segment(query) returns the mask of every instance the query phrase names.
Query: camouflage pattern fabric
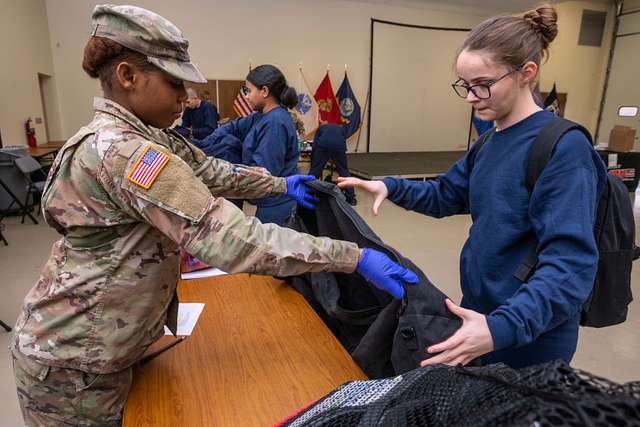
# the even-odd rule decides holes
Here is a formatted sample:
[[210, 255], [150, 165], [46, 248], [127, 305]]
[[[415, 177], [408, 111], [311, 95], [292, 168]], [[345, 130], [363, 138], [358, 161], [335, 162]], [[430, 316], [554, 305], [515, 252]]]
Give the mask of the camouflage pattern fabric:
[[122, 5], [118, 6], [106, 4], [107, 5], [98, 5], [94, 8], [92, 16], [92, 36], [104, 37], [112, 40], [130, 49], [143, 54], [147, 56], [150, 62], [178, 79], [199, 83], [206, 83], [207, 81], [195, 65], [190, 60], [188, 52], [188, 41], [174, 24], [165, 18], [151, 11], [135, 6]]
[[12, 354], [14, 372], [20, 406], [25, 424], [30, 427], [87, 426], [120, 426], [123, 410], [132, 381], [132, 368], [128, 368], [123, 371], [109, 374], [92, 374], [76, 370], [42, 365], [18, 353]]
[[[147, 127], [130, 113], [112, 101], [97, 98], [95, 120], [66, 143], [53, 164], [44, 191], [42, 203], [45, 220], [64, 236], [56, 243], [37, 283], [27, 295], [15, 329], [11, 348], [42, 364], [100, 374], [118, 372], [130, 367], [163, 332], [167, 309], [175, 291], [179, 271], [179, 249], [183, 248], [197, 258], [231, 273], [244, 272], [285, 276], [311, 271], [354, 271], [360, 254], [356, 244], [302, 234], [248, 217], [221, 196], [258, 197], [280, 194], [285, 190], [281, 179], [272, 177], [263, 169], [239, 167], [220, 160], [207, 158], [200, 150], [168, 133]], [[170, 160], [147, 191], [126, 177], [149, 145], [168, 155]]]
[[300, 138], [304, 139], [306, 134], [306, 132], [303, 121], [302, 121], [298, 115], [295, 110], [289, 110], [290, 115], [292, 119], [296, 132]]

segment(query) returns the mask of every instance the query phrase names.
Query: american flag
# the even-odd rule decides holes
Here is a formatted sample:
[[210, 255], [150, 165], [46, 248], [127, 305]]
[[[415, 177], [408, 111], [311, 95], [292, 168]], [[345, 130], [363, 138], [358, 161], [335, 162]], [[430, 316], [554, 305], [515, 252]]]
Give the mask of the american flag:
[[237, 96], [233, 103], [233, 107], [238, 116], [243, 117], [250, 115], [253, 111], [243, 94], [241, 90]]
[[142, 187], [148, 189], [153, 183], [160, 172], [169, 160], [169, 156], [157, 150], [151, 146], [149, 146], [140, 160], [135, 165], [128, 176], [129, 180]]

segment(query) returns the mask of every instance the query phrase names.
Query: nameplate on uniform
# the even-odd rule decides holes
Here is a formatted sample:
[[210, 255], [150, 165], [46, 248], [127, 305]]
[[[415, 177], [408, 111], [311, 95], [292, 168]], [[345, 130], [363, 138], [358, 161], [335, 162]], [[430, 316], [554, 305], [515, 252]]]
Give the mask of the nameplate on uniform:
[[128, 180], [146, 189], [149, 189], [159, 174], [169, 161], [170, 157], [166, 154], [152, 146], [148, 146], [143, 153], [141, 157], [134, 165], [128, 175]]

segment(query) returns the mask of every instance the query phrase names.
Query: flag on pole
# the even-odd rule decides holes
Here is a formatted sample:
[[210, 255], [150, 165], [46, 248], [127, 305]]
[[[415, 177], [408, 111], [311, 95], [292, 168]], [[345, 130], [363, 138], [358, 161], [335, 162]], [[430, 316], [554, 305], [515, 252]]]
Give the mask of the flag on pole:
[[329, 76], [328, 70], [325, 76], [316, 91], [314, 97], [318, 104], [320, 117], [322, 120], [332, 124], [341, 124], [342, 120], [338, 103], [333, 90]]
[[359, 129], [361, 120], [361, 108], [353, 92], [348, 79], [347, 73], [345, 70], [345, 75], [336, 95], [336, 97], [339, 103], [339, 107], [345, 134], [348, 139], [350, 137]]
[[253, 111], [241, 90], [240, 90], [233, 103], [234, 110], [239, 117], [245, 117], [251, 114]]
[[298, 83], [296, 89], [298, 102], [295, 109], [304, 126], [305, 132], [305, 137], [309, 138], [310, 134], [316, 131], [318, 127], [319, 117], [319, 110], [317, 102], [312, 95], [301, 67], [299, 68]]

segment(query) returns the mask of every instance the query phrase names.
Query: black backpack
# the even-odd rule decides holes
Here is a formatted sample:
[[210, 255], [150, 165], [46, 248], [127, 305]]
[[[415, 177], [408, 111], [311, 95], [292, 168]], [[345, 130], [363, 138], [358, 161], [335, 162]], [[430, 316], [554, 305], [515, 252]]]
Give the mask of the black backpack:
[[[592, 291], [582, 308], [580, 324], [584, 326], [597, 327], [606, 327], [624, 322], [627, 316], [628, 306], [632, 300], [631, 285], [631, 270], [633, 260], [638, 258], [638, 249], [635, 244], [635, 222], [627, 188], [620, 179], [608, 173], [607, 183], [598, 203], [594, 232], [599, 254], [598, 267]], [[538, 133], [529, 156], [526, 174], [526, 187], [531, 195], [537, 180], [550, 158], [556, 145], [562, 136], [571, 130], [580, 130], [593, 145], [590, 133], [583, 126], [560, 117], [556, 117]], [[538, 261], [535, 247], [525, 258], [514, 273], [514, 277], [525, 283], [535, 270]], [[490, 129], [479, 137], [468, 153], [468, 162], [472, 169], [477, 154], [488, 137], [493, 134], [494, 129]]]

